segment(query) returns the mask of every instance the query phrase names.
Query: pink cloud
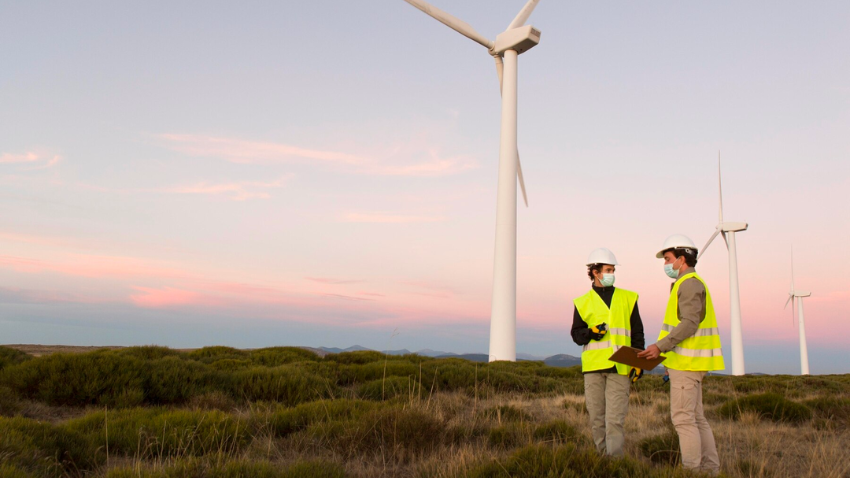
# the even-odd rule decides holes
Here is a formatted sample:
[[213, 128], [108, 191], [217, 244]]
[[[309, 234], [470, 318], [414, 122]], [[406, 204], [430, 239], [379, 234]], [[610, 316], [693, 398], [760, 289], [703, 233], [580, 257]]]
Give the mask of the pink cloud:
[[136, 286], [132, 288], [140, 292], [130, 296], [131, 302], [140, 307], [149, 308], [164, 308], [187, 305], [215, 306], [218, 302], [196, 292], [168, 287], [158, 289]]
[[23, 166], [24, 165], [35, 165], [33, 166], [20, 169], [27, 170], [33, 170], [50, 168], [58, 164], [63, 158], [59, 155], [43, 152], [29, 151], [27, 152], [18, 154], [12, 153], [4, 153], [0, 154], [0, 164], [6, 164]]
[[276, 164], [309, 161], [314, 161], [353, 173], [386, 176], [404, 176], [425, 177], [455, 174], [477, 167], [477, 163], [472, 157], [464, 155], [442, 156], [439, 148], [420, 139], [384, 148], [375, 152], [366, 152], [374, 148], [370, 146], [357, 153], [348, 153], [306, 148], [280, 143], [252, 141], [232, 138], [182, 134], [163, 134], [158, 137], [165, 141], [167, 147], [175, 151], [192, 156], [220, 158], [234, 163], [247, 164]]
[[417, 223], [440, 222], [446, 219], [441, 216], [426, 216], [390, 214], [378, 212], [370, 213], [350, 213], [343, 215], [342, 222], [361, 223], [385, 223], [389, 224], [410, 223]]
[[231, 200], [240, 201], [251, 199], [269, 199], [270, 195], [267, 190], [282, 187], [284, 183], [290, 176], [286, 176], [275, 181], [266, 182], [258, 181], [250, 181], [212, 184], [205, 182], [201, 182], [193, 185], [176, 187], [166, 190], [169, 192], [180, 194], [223, 195], [228, 195]]
[[219, 157], [234, 163], [253, 164], [283, 163], [301, 159], [308, 159], [334, 163], [351, 164], [359, 164], [363, 162], [363, 158], [351, 154], [299, 147], [280, 143], [249, 141], [245, 140], [199, 135], [177, 134], [164, 134], [159, 137], [165, 139], [174, 150], [193, 156]]
[[63, 259], [52, 261], [12, 256], [0, 256], [0, 267], [6, 267], [20, 272], [35, 273], [47, 271], [73, 276], [90, 277], [145, 277], [169, 278], [185, 277], [185, 273], [176, 269], [166, 266], [151, 265], [151, 260], [130, 257], [83, 255], [70, 254]]
[[344, 284], [359, 283], [364, 281], [362, 280], [358, 280], [336, 279], [330, 278], [310, 277], [306, 277], [306, 279], [312, 281], [325, 284]]

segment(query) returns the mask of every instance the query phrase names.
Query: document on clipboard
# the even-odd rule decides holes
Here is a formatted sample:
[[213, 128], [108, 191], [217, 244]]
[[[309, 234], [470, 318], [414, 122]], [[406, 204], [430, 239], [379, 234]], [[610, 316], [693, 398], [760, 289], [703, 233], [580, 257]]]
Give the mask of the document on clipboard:
[[651, 370], [664, 361], [666, 357], [660, 356], [657, 358], [651, 360], [637, 357], [637, 354], [642, 350], [626, 346], [621, 346], [608, 360], [643, 369], [645, 372]]

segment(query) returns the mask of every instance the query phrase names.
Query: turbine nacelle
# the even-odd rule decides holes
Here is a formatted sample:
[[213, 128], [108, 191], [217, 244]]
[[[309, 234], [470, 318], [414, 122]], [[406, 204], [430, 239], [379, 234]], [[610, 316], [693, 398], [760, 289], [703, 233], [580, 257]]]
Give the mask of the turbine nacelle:
[[530, 49], [539, 44], [541, 32], [530, 25], [520, 27], [511, 29], [503, 32], [497, 35], [493, 48], [490, 50], [491, 54], [500, 55], [509, 50], [513, 50], [520, 54]]
[[809, 297], [813, 294], [811, 292], [805, 291], [795, 291], [792, 295], [795, 297], [800, 298], [805, 297]]
[[717, 228], [724, 232], [737, 232], [744, 231], [748, 229], [748, 223], [742, 222], [722, 222], [724, 223], [718, 224]]

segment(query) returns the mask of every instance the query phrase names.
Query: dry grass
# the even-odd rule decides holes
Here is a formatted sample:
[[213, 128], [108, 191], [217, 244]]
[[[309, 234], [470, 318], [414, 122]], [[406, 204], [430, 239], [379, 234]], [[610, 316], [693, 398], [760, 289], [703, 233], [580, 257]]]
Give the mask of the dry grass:
[[[583, 394], [545, 391], [496, 391], [477, 382], [486, 372], [473, 376], [474, 383], [445, 392], [418, 385], [417, 377], [409, 377], [410, 388], [383, 400], [372, 396], [359, 396], [361, 383], [342, 384], [332, 399], [307, 401], [289, 409], [276, 402], [240, 401], [220, 391], [207, 391], [178, 406], [129, 408], [105, 413], [103, 407], [50, 406], [23, 398], [9, 408], [20, 422], [0, 418], [0, 427], [22, 426], [21, 417], [47, 422], [56, 432], [78, 432], [103, 459], [89, 472], [54, 466], [22, 476], [158, 477], [221, 476], [315, 476], [451, 478], [466, 476], [506, 476], [511, 466], [526, 466], [522, 460], [540, 458], [546, 467], [568, 466], [552, 476], [620, 476], [639, 477], [690, 476], [679, 470], [651, 463], [641, 450], [641, 441], [670, 435], [669, 393], [658, 377], [646, 377], [632, 390], [626, 424], [626, 455], [632, 459], [621, 462], [594, 459]], [[764, 392], [779, 393], [798, 403], [847, 404], [847, 375], [832, 378], [712, 377], [705, 382], [705, 411], [713, 428], [724, 474], [732, 478], [850, 477], [848, 409], [826, 415], [814, 407], [814, 418], [797, 423], [775, 422], [754, 411], [743, 410], [735, 420], [721, 418], [717, 410], [729, 401]], [[154, 433], [163, 443], [174, 434], [228, 446], [198, 447], [196, 443], [178, 442], [166, 453], [132, 451], [137, 427], [140, 435]], [[14, 457], [14, 443], [0, 438], [0, 467]], [[559, 380], [573, 381], [561, 390], [581, 390], [572, 383], [582, 378], [565, 376]], [[201, 437], [205, 430], [234, 437]], [[0, 470], [0, 476], [20, 476], [11, 468]], [[550, 476], [543, 472], [527, 471], [523, 476]], [[107, 460], [103, 443], [112, 443]], [[581, 461], [596, 463], [583, 471]], [[211, 419], [230, 426], [210, 426]], [[560, 465], [550, 465], [546, 460], [561, 460]], [[318, 371], [326, 363], [312, 362]], [[518, 365], [511, 373], [525, 374]], [[330, 373], [346, 369], [333, 366]], [[153, 433], [148, 424], [157, 424]]]

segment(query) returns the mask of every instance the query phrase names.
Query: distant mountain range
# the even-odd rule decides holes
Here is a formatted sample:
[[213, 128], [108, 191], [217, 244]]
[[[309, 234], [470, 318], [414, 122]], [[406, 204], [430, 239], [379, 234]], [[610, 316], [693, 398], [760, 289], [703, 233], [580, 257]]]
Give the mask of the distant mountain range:
[[[474, 353], [460, 354], [453, 353], [429, 349], [424, 349], [413, 352], [406, 349], [399, 350], [388, 350], [380, 352], [390, 355], [400, 355], [415, 354], [435, 358], [457, 358], [477, 362], [488, 362], [489, 358], [487, 354]], [[521, 361], [543, 361], [546, 365], [558, 367], [571, 367], [581, 364], [581, 359], [570, 355], [560, 354], [548, 357], [537, 356], [524, 353], [517, 353], [517, 359]], [[332, 347], [319, 347], [316, 349], [328, 353], [334, 353], [373, 350], [357, 345], [343, 349]]]

